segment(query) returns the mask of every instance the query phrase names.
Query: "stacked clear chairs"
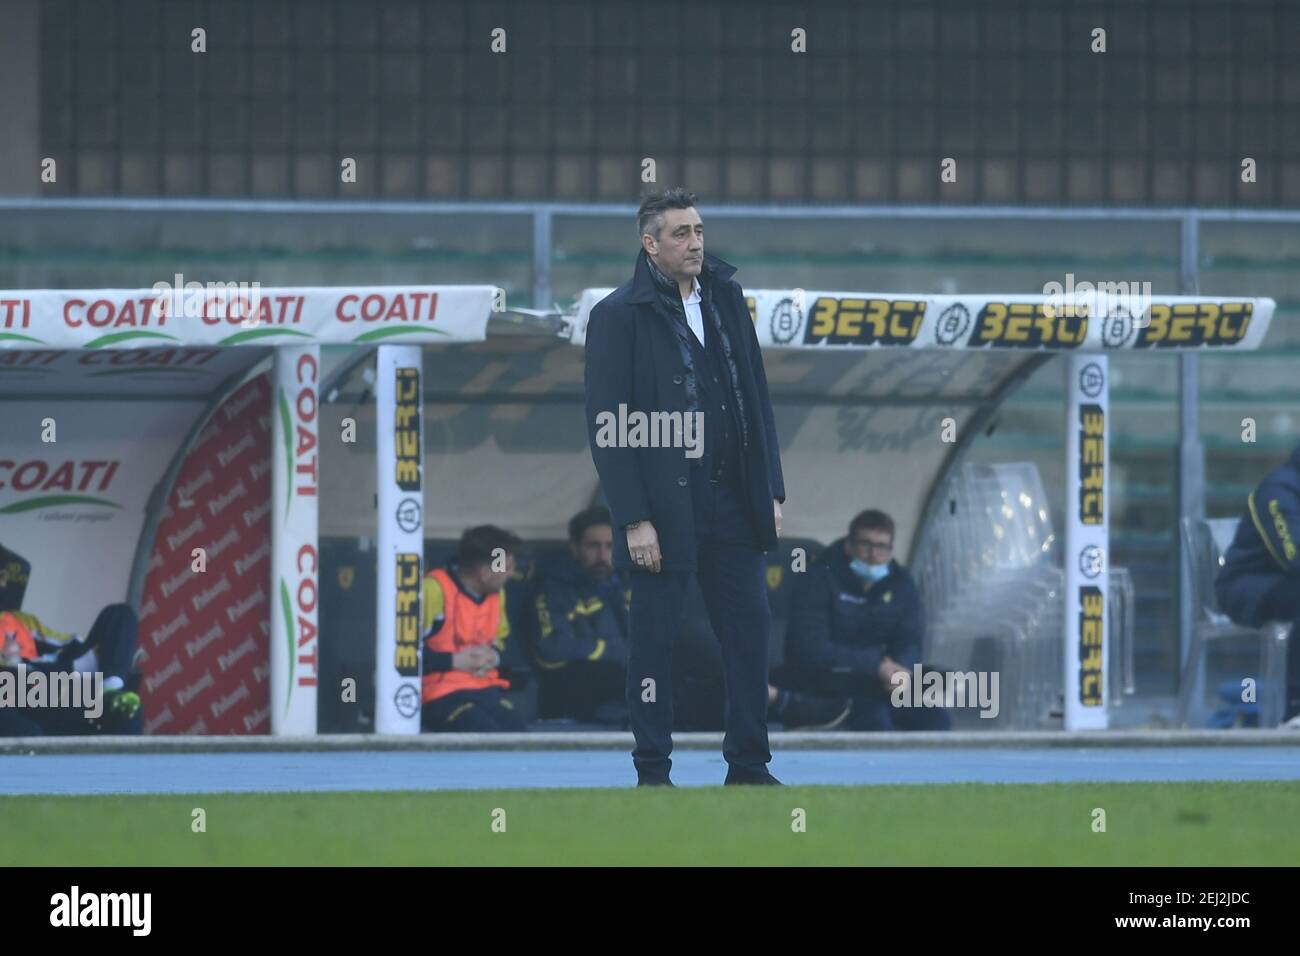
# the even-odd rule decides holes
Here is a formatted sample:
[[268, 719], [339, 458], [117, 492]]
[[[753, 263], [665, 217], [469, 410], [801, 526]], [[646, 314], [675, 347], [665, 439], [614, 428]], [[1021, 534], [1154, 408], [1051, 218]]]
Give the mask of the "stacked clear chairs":
[[1118, 708], [1123, 706], [1125, 699], [1136, 693], [1136, 681], [1134, 661], [1136, 605], [1136, 592], [1131, 573], [1128, 568], [1116, 567], [1109, 570], [1108, 633], [1112, 650], [1109, 661], [1108, 684], [1108, 698], [1110, 707]]
[[[917, 550], [916, 572], [927, 614], [926, 662], [948, 671], [998, 672], [1000, 709], [996, 718], [981, 718], [975, 709], [953, 711], [954, 725], [974, 729], [1037, 729], [1060, 725], [1063, 681], [1064, 575], [1056, 557], [1059, 552], [1041, 479], [1033, 463], [965, 465], [944, 491], [943, 506]], [[1113, 707], [1133, 691], [1132, 659], [1133, 589], [1131, 577], [1124, 568], [1111, 568], [1108, 628], [1111, 641], [1109, 693]]]

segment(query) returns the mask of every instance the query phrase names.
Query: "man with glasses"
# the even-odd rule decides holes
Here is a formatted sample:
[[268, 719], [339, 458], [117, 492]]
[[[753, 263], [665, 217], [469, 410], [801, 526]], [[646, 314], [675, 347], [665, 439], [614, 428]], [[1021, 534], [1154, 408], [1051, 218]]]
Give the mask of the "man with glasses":
[[894, 521], [880, 510], [866, 510], [852, 519], [847, 536], [832, 543], [798, 580], [792, 602], [785, 654], [802, 690], [820, 695], [848, 695], [853, 701], [846, 727], [852, 730], [942, 730], [951, 727], [949, 715], [940, 708], [892, 706], [891, 699], [899, 682], [910, 701], [912, 667], [920, 660], [924, 625], [919, 593], [909, 571], [893, 559]]

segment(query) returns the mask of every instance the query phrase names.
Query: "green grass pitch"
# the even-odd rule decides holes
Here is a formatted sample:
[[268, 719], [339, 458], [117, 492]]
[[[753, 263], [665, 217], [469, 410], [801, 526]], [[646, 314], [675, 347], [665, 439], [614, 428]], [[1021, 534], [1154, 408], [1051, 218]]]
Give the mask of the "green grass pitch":
[[[151, 796], [0, 797], [5, 838], [0, 844], [0, 865], [636, 865], [1293, 865], [1300, 856], [1300, 782], [1002, 785], [972, 784], [852, 787], [714, 788], [223, 794]], [[205, 810], [206, 832], [193, 832], [194, 808]], [[1105, 832], [1093, 832], [1096, 808], [1105, 810]], [[795, 832], [801, 809], [805, 832]]]

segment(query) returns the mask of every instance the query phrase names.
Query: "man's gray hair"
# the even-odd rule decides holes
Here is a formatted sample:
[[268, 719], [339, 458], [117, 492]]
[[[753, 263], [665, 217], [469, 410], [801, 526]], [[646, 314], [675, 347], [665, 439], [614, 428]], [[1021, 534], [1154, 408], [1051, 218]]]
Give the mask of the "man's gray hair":
[[650, 193], [643, 198], [637, 214], [638, 242], [643, 235], [650, 233], [658, 241], [663, 225], [663, 212], [668, 209], [686, 209], [696, 206], [696, 195], [679, 186], [659, 192]]

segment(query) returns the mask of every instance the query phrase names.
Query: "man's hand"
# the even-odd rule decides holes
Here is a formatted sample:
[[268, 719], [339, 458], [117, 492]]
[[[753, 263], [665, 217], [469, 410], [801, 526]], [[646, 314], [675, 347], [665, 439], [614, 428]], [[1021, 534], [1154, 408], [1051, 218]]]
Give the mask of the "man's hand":
[[661, 553], [656, 529], [650, 521], [644, 520], [626, 531], [628, 547], [634, 565], [642, 569], [657, 573], [661, 570]]
[[777, 500], [773, 499], [774, 509], [775, 528], [778, 536], [780, 535], [782, 524], [782, 510], [781, 503]]
[[79, 635], [73, 634], [68, 642], [58, 653], [56, 659], [60, 665], [69, 665], [90, 650]]
[[20, 648], [16, 636], [11, 633], [3, 635], [3, 643], [0, 647], [0, 664], [16, 667], [22, 661]]
[[[877, 672], [887, 691], [899, 686], [906, 688], [910, 681], [911, 673], [908, 669], [898, 664], [887, 656], [882, 659]], [[896, 681], [894, 677], [896, 673], [902, 675]]]
[[495, 649], [488, 645], [477, 644], [453, 653], [452, 663], [453, 669], [472, 673], [476, 676], [484, 676], [499, 663], [499, 655]]
[[490, 658], [479, 670], [474, 672], [475, 676], [482, 677], [486, 677], [495, 669], [499, 667], [501, 659], [499, 651], [490, 646], [485, 645], [491, 651]]

